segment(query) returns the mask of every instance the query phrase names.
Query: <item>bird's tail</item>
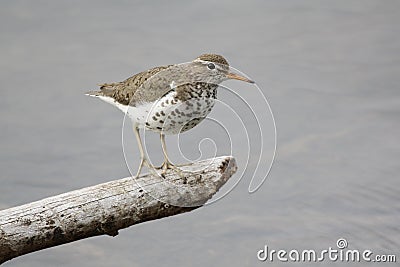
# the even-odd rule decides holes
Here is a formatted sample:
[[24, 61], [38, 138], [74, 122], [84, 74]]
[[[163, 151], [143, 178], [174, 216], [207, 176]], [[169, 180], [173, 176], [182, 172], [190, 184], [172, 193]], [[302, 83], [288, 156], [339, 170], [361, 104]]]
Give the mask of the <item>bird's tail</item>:
[[95, 97], [103, 96], [104, 95], [102, 91], [89, 91], [85, 93], [85, 95]]
[[118, 87], [121, 84], [119, 83], [105, 83], [103, 84], [99, 84], [100, 90], [98, 91], [90, 91], [85, 93], [86, 95], [96, 97], [107, 96], [111, 96]]

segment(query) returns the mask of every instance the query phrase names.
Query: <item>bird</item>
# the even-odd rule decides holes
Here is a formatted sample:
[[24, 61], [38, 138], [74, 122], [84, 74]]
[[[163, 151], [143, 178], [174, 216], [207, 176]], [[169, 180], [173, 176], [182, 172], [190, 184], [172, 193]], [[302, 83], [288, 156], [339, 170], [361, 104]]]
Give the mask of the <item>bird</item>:
[[[139, 177], [143, 166], [155, 169], [161, 169], [163, 178], [168, 169], [176, 170], [182, 177], [182, 170], [172, 163], [168, 155], [165, 140], [165, 135], [173, 135], [188, 131], [204, 120], [211, 111], [217, 98], [217, 88], [221, 82], [231, 79], [254, 83], [254, 81], [231, 70], [228, 61], [221, 55], [208, 53], [201, 55], [189, 62], [155, 67], [136, 74], [121, 82], [99, 84], [99, 90], [86, 92], [86, 95], [98, 98], [116, 107], [126, 114], [132, 122], [134, 133], [138, 144], [140, 155], [140, 163], [135, 178]], [[148, 130], [159, 133], [164, 160], [160, 168], [152, 165], [145, 154], [140, 134], [140, 129]]]

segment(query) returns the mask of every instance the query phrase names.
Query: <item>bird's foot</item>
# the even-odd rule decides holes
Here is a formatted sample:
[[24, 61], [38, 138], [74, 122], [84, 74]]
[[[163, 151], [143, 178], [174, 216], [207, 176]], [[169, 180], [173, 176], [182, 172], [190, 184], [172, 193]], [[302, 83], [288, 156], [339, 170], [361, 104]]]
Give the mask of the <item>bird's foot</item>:
[[135, 176], [133, 176], [134, 179], [139, 178], [139, 177], [141, 173], [141, 171], [144, 165], [147, 164], [147, 160], [144, 158], [142, 158], [139, 165], [137, 172]]
[[178, 167], [178, 165], [175, 165], [168, 161], [164, 161], [164, 163], [159, 167], [155, 167], [158, 169], [163, 170], [161, 171], [161, 175], [164, 179], [166, 174], [166, 173], [168, 170], [172, 170], [176, 172], [180, 177], [186, 181], [186, 178], [184, 174], [183, 175], [183, 170]]
[[162, 166], [156, 166], [152, 164], [148, 161], [146, 161], [145, 164], [148, 169], [153, 170], [160, 170]]
[[147, 158], [142, 158], [139, 165], [137, 172], [135, 176], [132, 177], [135, 178], [139, 178], [140, 175], [142, 170], [143, 166], [146, 166], [150, 171], [152, 170], [156, 170], [161, 168], [162, 166], [161, 167], [157, 167], [151, 164]]

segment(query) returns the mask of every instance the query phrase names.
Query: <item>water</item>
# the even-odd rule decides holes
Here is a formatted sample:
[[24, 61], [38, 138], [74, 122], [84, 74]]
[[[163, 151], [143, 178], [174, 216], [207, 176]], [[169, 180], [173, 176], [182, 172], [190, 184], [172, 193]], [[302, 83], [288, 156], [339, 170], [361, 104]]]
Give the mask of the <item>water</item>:
[[[84, 96], [84, 92], [94, 89], [97, 83], [123, 80], [132, 74], [154, 66], [188, 61], [204, 52], [222, 53], [231, 64], [253, 78], [267, 97], [274, 111], [278, 133], [277, 157], [267, 181], [256, 194], [248, 195], [247, 189], [251, 176], [247, 172], [237, 187], [223, 199], [205, 208], [186, 214], [138, 225], [121, 231], [116, 238], [96, 237], [34, 253], [10, 261], [3, 266], [155, 266], [261, 266], [256, 256], [257, 251], [267, 245], [274, 249], [324, 249], [334, 247], [338, 238], [345, 237], [351, 249], [369, 249], [377, 253], [398, 255], [400, 207], [399, 178], [400, 95], [399, 91], [400, 5], [398, 1], [276, 1], [232, 3], [227, 1], [177, 2], [85, 1], [10, 1], [0, 3], [1, 54], [0, 69], [0, 167], [1, 171], [0, 208], [7, 208], [78, 188], [128, 176], [121, 145], [121, 130], [123, 114], [112, 106]], [[204, 124], [193, 130], [193, 134], [182, 136], [182, 151], [190, 160], [201, 156], [196, 146], [186, 146], [207, 137], [211, 126]], [[233, 153], [243, 171], [247, 147], [241, 129], [231, 132], [235, 139]], [[254, 88], [231, 82], [231, 87], [256, 107], [260, 97]], [[223, 133], [213, 136], [221, 155], [228, 153], [230, 148]], [[157, 158], [160, 150], [157, 136], [149, 134], [148, 151]], [[205, 141], [201, 148], [204, 157], [213, 155], [214, 147]], [[169, 138], [169, 145], [173, 158], [179, 159], [174, 138]], [[228, 104], [231, 99], [223, 91], [219, 96]], [[232, 126], [233, 119], [225, 115], [224, 122]], [[250, 170], [256, 166], [254, 156], [249, 163]], [[270, 146], [271, 135], [263, 136]], [[256, 112], [262, 117], [264, 110], [256, 108]], [[270, 150], [262, 163], [266, 167]], [[132, 155], [136, 145], [132, 142]]]

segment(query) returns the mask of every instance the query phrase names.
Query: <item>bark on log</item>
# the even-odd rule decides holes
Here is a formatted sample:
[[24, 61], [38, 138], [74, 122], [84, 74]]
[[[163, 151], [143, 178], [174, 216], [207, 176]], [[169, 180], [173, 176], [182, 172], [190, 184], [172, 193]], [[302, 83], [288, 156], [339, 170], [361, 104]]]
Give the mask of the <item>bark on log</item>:
[[237, 167], [233, 157], [218, 157], [183, 166], [185, 178], [181, 177], [172, 171], [168, 172], [165, 178], [152, 174], [146, 174], [134, 180], [130, 177], [101, 184], [66, 193], [16, 207], [0, 211], [0, 264], [18, 256], [50, 247], [86, 238], [105, 234], [113, 236], [118, 235], [118, 230], [136, 224], [190, 211], [204, 205], [235, 172]]

